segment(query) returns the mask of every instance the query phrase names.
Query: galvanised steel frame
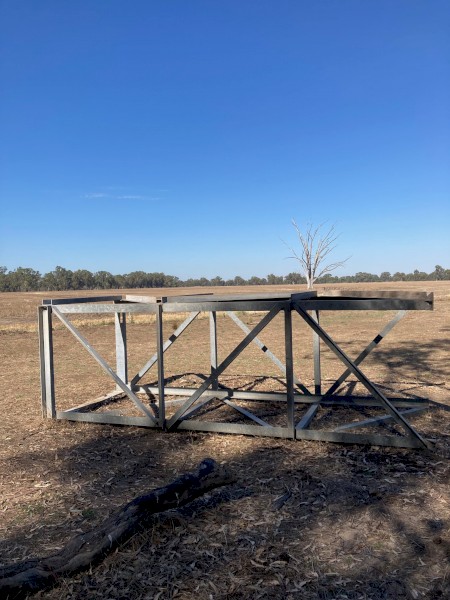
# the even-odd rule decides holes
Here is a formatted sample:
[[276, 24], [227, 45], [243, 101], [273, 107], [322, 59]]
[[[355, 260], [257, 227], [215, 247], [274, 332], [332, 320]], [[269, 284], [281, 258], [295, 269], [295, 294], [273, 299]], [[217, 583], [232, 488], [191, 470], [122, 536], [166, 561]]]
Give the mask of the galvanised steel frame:
[[[406, 416], [429, 408], [426, 399], [389, 398], [361, 371], [360, 364], [403, 317], [408, 310], [433, 310], [433, 294], [400, 292], [360, 292], [352, 291], [318, 295], [314, 292], [258, 294], [174, 296], [170, 297], [120, 296], [44, 300], [38, 311], [41, 369], [42, 408], [44, 417], [86, 422], [142, 426], [167, 430], [192, 430], [347, 443], [356, 443], [427, 449], [431, 444], [407, 421]], [[52, 326], [53, 314], [59, 319], [116, 384], [115, 389], [103, 397], [63, 411], [56, 410], [54, 379]], [[164, 373], [164, 354], [201, 312], [209, 313], [210, 327], [210, 372], [198, 388], [173, 387], [166, 384]], [[340, 311], [374, 310], [399, 312], [354, 360], [350, 359], [320, 324], [320, 313], [327, 310]], [[286, 389], [281, 392], [258, 392], [227, 388], [219, 383], [219, 377], [250, 343], [255, 344], [280, 370], [284, 376]], [[126, 314], [154, 314], [156, 319], [157, 351], [135, 375], [128, 376]], [[80, 313], [114, 314], [115, 325], [116, 363], [115, 370], [102, 358], [67, 316]], [[314, 394], [294, 375], [292, 325], [293, 315], [298, 315], [313, 332]], [[312, 425], [319, 409], [326, 406], [361, 408], [367, 407], [383, 409], [384, 414], [360, 421], [344, 423], [330, 431], [314, 429]], [[218, 312], [224, 313], [245, 332], [245, 338], [219, 363], [216, 318]], [[257, 337], [279, 312], [284, 315], [285, 359], [284, 363]], [[322, 390], [320, 344], [325, 344], [344, 364], [345, 370], [327, 390]], [[242, 405], [238, 401], [278, 403], [284, 407], [284, 424], [273, 426]], [[233, 408], [247, 423], [207, 421], [195, 417], [214, 400]], [[143, 415], [139, 416], [126, 416], [111, 412], [94, 412], [126, 395]], [[167, 340], [163, 340], [163, 314], [188, 312], [188, 317]], [[366, 388], [369, 396], [336, 395], [337, 390], [351, 374]], [[386, 422], [397, 424], [401, 433], [390, 435], [369, 432], [357, 433], [348, 430], [366, 428]], [[246, 311], [261, 313], [261, 319], [251, 330], [236, 314]], [[139, 382], [155, 363], [158, 371], [157, 385], [144, 385]], [[142, 400], [137, 394], [152, 394], [158, 401]], [[169, 405], [177, 407], [174, 413], [166, 417], [166, 409]], [[304, 412], [296, 422], [296, 411], [303, 407]], [[169, 396], [176, 400], [165, 400]]]

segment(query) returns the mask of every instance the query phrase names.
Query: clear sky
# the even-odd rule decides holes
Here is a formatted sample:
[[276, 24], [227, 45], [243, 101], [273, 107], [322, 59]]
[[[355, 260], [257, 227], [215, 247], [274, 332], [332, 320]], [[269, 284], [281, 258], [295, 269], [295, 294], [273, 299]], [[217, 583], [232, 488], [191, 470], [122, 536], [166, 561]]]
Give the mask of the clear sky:
[[292, 217], [302, 226], [327, 220], [342, 233], [333, 259], [351, 258], [339, 273], [432, 270], [436, 264], [450, 267], [450, 1], [441, 0], [0, 0], [0, 196], [0, 264], [12, 269], [25, 265], [46, 272], [58, 266], [125, 273], [135, 270], [161, 271], [182, 277], [285, 274], [297, 268], [282, 240], [295, 244]]

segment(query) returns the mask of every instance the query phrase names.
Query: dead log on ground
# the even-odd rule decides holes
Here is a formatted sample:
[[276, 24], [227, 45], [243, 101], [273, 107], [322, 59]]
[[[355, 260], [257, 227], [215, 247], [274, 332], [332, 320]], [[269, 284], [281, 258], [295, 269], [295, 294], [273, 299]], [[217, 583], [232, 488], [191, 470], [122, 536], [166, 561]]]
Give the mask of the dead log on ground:
[[120, 544], [127, 540], [155, 514], [183, 506], [209, 491], [232, 482], [231, 478], [224, 468], [211, 459], [205, 459], [200, 464], [196, 472], [182, 475], [166, 486], [134, 499], [98, 527], [75, 537], [58, 553], [49, 557], [32, 559], [23, 562], [0, 568], [0, 596], [11, 600], [25, 597], [26, 595], [55, 585], [59, 577], [72, 575], [100, 561]]

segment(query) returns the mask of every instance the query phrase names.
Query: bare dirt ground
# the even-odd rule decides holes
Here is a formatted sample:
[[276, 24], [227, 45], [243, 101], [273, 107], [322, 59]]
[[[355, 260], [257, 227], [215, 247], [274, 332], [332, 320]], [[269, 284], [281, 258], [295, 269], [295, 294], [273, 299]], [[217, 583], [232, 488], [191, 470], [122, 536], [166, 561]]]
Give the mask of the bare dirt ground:
[[[450, 598], [450, 379], [449, 374], [450, 282], [422, 282], [353, 286], [325, 286], [329, 288], [426, 290], [435, 292], [435, 311], [409, 313], [363, 364], [363, 371], [389, 394], [424, 397], [441, 404], [410, 420], [417, 429], [435, 442], [435, 452], [185, 432], [166, 434], [154, 430], [42, 420], [40, 405], [38, 344], [35, 324], [36, 308], [42, 298], [81, 295], [77, 293], [0, 294], [0, 380], [2, 384], [0, 454], [1, 565], [55, 553], [75, 534], [93, 528], [130, 499], [173, 480], [177, 474], [192, 469], [207, 455], [230, 466], [237, 483], [209, 494], [186, 509], [164, 514], [94, 569], [64, 580], [56, 588], [33, 597], [50, 599], [115, 598], [227, 600], [236, 599], [383, 599]], [[111, 391], [111, 384], [79, 344], [61, 326], [55, 329], [55, 364], [58, 407], [67, 408]], [[197, 320], [167, 354], [166, 374], [186, 383], [209, 371], [208, 320]], [[322, 324], [352, 357], [357, 355], [393, 314], [365, 312], [323, 314]], [[277, 386], [280, 372], [253, 346], [225, 371], [224, 381], [236, 386], [269, 389]], [[155, 327], [149, 318], [136, 317], [129, 324], [130, 372], [137, 371], [155, 349]], [[102, 355], [114, 364], [113, 329], [107, 319], [80, 320], [78, 326]], [[311, 336], [299, 321], [295, 326], [296, 373], [306, 385], [312, 385]], [[223, 357], [243, 335], [226, 317], [219, 317], [219, 354]], [[275, 320], [260, 337], [283, 359], [282, 329]], [[330, 383], [343, 370], [336, 360], [324, 350], [323, 378]], [[167, 335], [178, 326], [182, 318], [175, 315], [164, 322]], [[239, 315], [250, 325], [258, 320], [258, 314]], [[229, 292], [255, 291], [255, 287], [244, 289], [228, 288]], [[163, 293], [183, 293], [177, 288]], [[164, 291], [148, 290], [152, 296]], [[153, 370], [146, 378], [154, 381]]]

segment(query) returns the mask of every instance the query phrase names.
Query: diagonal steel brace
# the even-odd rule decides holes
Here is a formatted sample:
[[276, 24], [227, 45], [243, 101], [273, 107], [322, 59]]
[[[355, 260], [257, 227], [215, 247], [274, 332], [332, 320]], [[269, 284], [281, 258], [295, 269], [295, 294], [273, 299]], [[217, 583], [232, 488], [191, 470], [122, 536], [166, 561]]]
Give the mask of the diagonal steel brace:
[[264, 316], [262, 319], [253, 329], [224, 360], [204, 382], [175, 413], [167, 422], [167, 428], [171, 429], [184, 414], [200, 397], [208, 388], [237, 357], [268, 324], [278, 313], [282, 307], [282, 303], [280, 303]]
[[[195, 319], [200, 313], [199, 311], [192, 311], [189, 315], [181, 325], [175, 330], [164, 344], [163, 347], [163, 352], [165, 352], [176, 340], [183, 332]], [[150, 369], [158, 360], [158, 353], [156, 352], [140, 370], [130, 381], [131, 386], [135, 385]]]
[[304, 320], [319, 336], [335, 355], [339, 358], [364, 386], [372, 396], [379, 400], [381, 405], [385, 407], [387, 411], [400, 426], [404, 429], [408, 436], [414, 438], [425, 448], [429, 448], [430, 444], [420, 435], [391, 403], [352, 361], [313, 318], [297, 304], [294, 304], [294, 308]]
[[114, 380], [117, 385], [134, 403], [153, 423], [157, 424], [157, 421], [154, 416], [150, 411], [132, 391], [129, 387], [114, 371], [94, 348], [90, 344], [88, 341], [70, 321], [60, 312], [56, 306], [52, 306], [52, 310], [60, 320], [96, 361], [106, 373]]
[[[395, 316], [384, 328], [357, 357], [353, 362], [357, 367], [386, 336], [401, 319], [406, 315], [406, 311], [403, 310], [398, 312]], [[351, 373], [351, 369], [346, 369], [341, 375], [330, 387], [323, 396], [327, 396], [333, 394], [348, 377]]]
[[[279, 368], [284, 375], [286, 374], [286, 366], [277, 356], [273, 354], [267, 346], [257, 337], [252, 341], [261, 351], [265, 353], [270, 360]], [[226, 314], [230, 318], [247, 334], [250, 332], [250, 328], [232, 311], [227, 311]], [[306, 386], [303, 385], [299, 379], [294, 376], [294, 382], [297, 386], [303, 393], [307, 395], [311, 395], [311, 393]]]

